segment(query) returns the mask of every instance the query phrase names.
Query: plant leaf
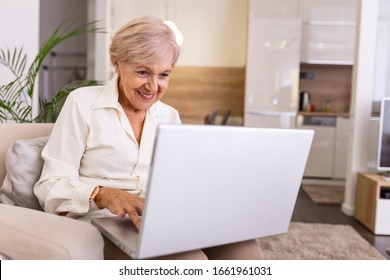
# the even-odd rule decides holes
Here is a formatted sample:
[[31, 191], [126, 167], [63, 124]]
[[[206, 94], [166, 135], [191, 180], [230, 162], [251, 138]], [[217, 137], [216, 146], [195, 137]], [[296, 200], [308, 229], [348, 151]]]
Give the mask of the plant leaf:
[[58, 27], [54, 31], [46, 42], [44, 43], [29, 69], [28, 72], [27, 92], [30, 97], [32, 97], [34, 87], [36, 79], [37, 74], [43, 61], [50, 51], [56, 46], [63, 41], [74, 36], [76, 36], [88, 33], [92, 33], [103, 32], [101, 28], [96, 27], [97, 20], [78, 27], [74, 29], [69, 32], [65, 32], [70, 28], [71, 22], [70, 20], [66, 20]]
[[37, 122], [55, 122], [57, 118], [68, 95], [74, 90], [82, 87], [98, 85], [102, 84], [101, 82], [94, 80], [76, 80], [66, 85], [60, 90], [57, 93], [52, 100], [53, 101], [48, 101], [41, 97], [39, 101], [40, 107], [40, 112], [34, 121]]
[[23, 73], [26, 65], [27, 59], [26, 55], [23, 50], [23, 48], [20, 48], [19, 50], [15, 47], [12, 53], [10, 49], [5, 50], [1, 49], [0, 54], [0, 63], [9, 68], [12, 73], [15, 77], [20, 77]]
[[[47, 41], [42, 46], [31, 65], [27, 68], [27, 74], [25, 74], [27, 58], [23, 48], [5, 49], [0, 49], [0, 63], [9, 69], [15, 77], [14, 80], [5, 85], [0, 85], [0, 122], [5, 122], [10, 118], [17, 122], [32, 122], [32, 118], [31, 114], [32, 110], [31, 103], [34, 87], [39, 70], [43, 61], [53, 48], [65, 40], [71, 37], [87, 33], [91, 33], [104, 32], [102, 28], [96, 27], [97, 21], [91, 22], [71, 30], [72, 20], [68, 19], [55, 29]], [[96, 81], [84, 81], [84, 82], [70, 86], [58, 92], [51, 102], [45, 100], [40, 98], [39, 102], [41, 112], [35, 120], [46, 119], [55, 121], [61, 109], [63, 102], [70, 91], [80, 86], [96, 84]]]

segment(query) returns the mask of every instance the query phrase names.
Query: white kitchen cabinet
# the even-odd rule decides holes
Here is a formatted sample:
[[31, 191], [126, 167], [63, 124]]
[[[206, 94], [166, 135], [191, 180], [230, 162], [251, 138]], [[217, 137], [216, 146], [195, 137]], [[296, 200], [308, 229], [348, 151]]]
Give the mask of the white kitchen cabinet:
[[354, 61], [355, 31], [355, 25], [328, 25], [312, 23], [303, 23], [302, 30], [301, 57], [301, 62], [311, 64], [322, 64], [345, 65], [352, 65]]
[[[281, 14], [277, 13], [276, 6], [266, 6], [271, 1], [261, 0], [252, 0], [249, 2], [250, 14], [248, 28], [248, 44], [246, 70], [245, 84], [244, 125], [255, 127], [280, 127], [289, 128], [293, 127], [298, 107], [299, 59], [301, 36], [301, 24], [300, 19], [293, 15], [282, 17], [285, 6], [280, 6]], [[280, 5], [283, 2], [287, 3], [290, 1], [278, 1]]]
[[249, 26], [247, 64], [246, 67], [246, 79], [245, 112], [283, 112], [296, 113], [298, 105], [297, 99], [298, 93], [297, 85], [299, 78], [299, 58], [300, 36], [300, 25], [299, 21], [295, 19], [291, 19], [260, 17], [251, 17]]
[[299, 9], [298, 10], [300, 0], [250, 0], [250, 17], [276, 17], [293, 18], [291, 17], [297, 18], [299, 17], [298, 13]]
[[356, 28], [357, 8], [358, 0], [300, 0], [300, 17], [302, 21], [301, 63], [319, 64], [352, 65], [354, 61], [355, 38]]
[[304, 174], [304, 177], [316, 178], [339, 179], [345, 179], [346, 175], [347, 155], [348, 157], [349, 127], [350, 123], [348, 117], [318, 116], [305, 116], [306, 121], [297, 124], [297, 128], [304, 129], [311, 129], [315, 131], [315, 133], [312, 145], [307, 162]]
[[358, 0], [250, 0], [250, 17], [289, 18], [296, 18], [301, 20], [301, 38], [300, 63], [315, 64], [348, 65], [353, 65], [354, 59], [355, 40]]
[[307, 129], [311, 129], [315, 131], [314, 137], [304, 173], [304, 177], [332, 178], [333, 172], [334, 153], [335, 131], [335, 127], [331, 126], [317, 126], [305, 125], [300, 128]]
[[335, 137], [334, 154], [333, 175], [332, 177], [336, 179], [346, 179], [346, 170], [348, 153], [348, 149], [350, 124], [349, 118], [339, 117], [337, 119]]
[[300, 14], [302, 21], [307, 22], [341, 22], [339, 23], [348, 22], [356, 22], [358, 0], [300, 0]]

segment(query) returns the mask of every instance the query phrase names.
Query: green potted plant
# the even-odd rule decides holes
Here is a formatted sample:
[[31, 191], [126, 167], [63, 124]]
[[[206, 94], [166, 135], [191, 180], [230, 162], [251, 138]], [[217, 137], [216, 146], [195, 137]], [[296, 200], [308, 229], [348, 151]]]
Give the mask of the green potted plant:
[[65, 86], [60, 90], [56, 94], [52, 100], [47, 100], [39, 95], [39, 112], [37, 116], [33, 117], [32, 112], [33, 92], [38, 73], [46, 56], [53, 50], [53, 48], [65, 40], [72, 37], [88, 33], [104, 32], [101, 28], [96, 27], [96, 22], [91, 22], [68, 31], [71, 25], [71, 21], [67, 20], [55, 29], [49, 38], [40, 49], [33, 62], [26, 71], [26, 55], [22, 48], [7, 49], [0, 49], [0, 63], [9, 69], [14, 76], [14, 80], [4, 85], [0, 85], [0, 123], [4, 123], [10, 121], [19, 123], [32, 122], [55, 122], [64, 101], [70, 92], [79, 87], [94, 85], [101, 83], [95, 80], [83, 80], [75, 81]]

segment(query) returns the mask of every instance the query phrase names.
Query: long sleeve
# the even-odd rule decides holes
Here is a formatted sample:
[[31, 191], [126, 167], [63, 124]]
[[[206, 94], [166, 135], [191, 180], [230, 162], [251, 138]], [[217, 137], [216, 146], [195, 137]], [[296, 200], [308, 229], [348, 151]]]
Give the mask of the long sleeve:
[[96, 185], [89, 183], [80, 182], [79, 173], [80, 163], [86, 148], [86, 141], [88, 137], [89, 130], [79, 103], [72, 93], [67, 99], [64, 105], [47, 144], [43, 150], [42, 155], [44, 162], [41, 178], [34, 187], [35, 194], [46, 212], [57, 213], [61, 212], [82, 213], [88, 212], [89, 208], [89, 196]]

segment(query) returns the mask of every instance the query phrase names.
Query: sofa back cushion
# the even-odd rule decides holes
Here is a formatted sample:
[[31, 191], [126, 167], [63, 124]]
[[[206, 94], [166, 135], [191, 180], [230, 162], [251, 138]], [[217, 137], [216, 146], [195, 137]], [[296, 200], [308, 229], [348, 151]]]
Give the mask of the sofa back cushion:
[[17, 140], [14, 144], [9, 147], [5, 160], [6, 176], [0, 190], [0, 202], [7, 204], [11, 204], [33, 209], [42, 210], [33, 192], [33, 187], [40, 177], [43, 164], [41, 153], [48, 140], [49, 136], [25, 140]]
[[6, 155], [10, 146], [16, 142], [14, 141], [20, 140], [36, 138], [50, 135], [51, 132], [54, 125], [53, 123], [0, 123], [0, 183], [0, 187], [5, 177], [6, 172], [5, 167], [5, 161]]
[[[15, 187], [6, 186], [2, 187], [3, 181], [7, 184], [11, 180], [9, 177], [5, 180], [7, 170], [5, 164], [8, 152], [15, 143], [16, 141], [21, 140], [33, 139], [50, 135], [51, 132], [54, 125], [53, 123], [1, 123], [0, 128], [0, 203], [3, 203], [16, 205], [21, 202], [21, 206], [35, 205], [39, 209], [41, 208], [37, 203], [35, 196], [33, 196], [32, 191], [33, 184], [28, 180], [25, 181], [30, 182], [24, 186], [23, 192], [19, 192], [19, 187], [13, 188]], [[21, 167], [15, 165], [14, 167], [10, 162], [7, 169], [11, 168], [21, 174], [26, 174]], [[31, 195], [31, 201], [22, 195], [25, 192]], [[26, 157], [22, 154], [20, 160], [27, 162]], [[26, 205], [21, 201], [29, 201]], [[20, 154], [20, 149], [16, 149], [18, 154]], [[42, 160], [39, 154], [38, 162]], [[19, 199], [21, 195], [26, 199]], [[16, 197], [18, 202], [14, 201]], [[39, 175], [41, 171], [39, 168]], [[31, 160], [35, 162], [34, 159]]]

